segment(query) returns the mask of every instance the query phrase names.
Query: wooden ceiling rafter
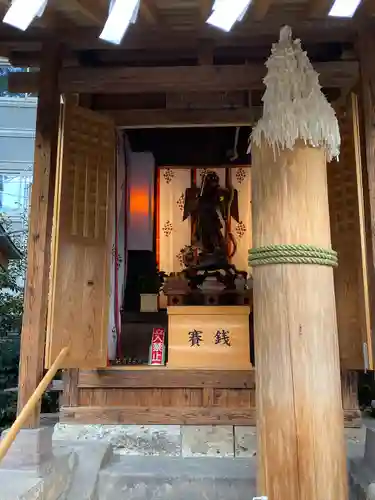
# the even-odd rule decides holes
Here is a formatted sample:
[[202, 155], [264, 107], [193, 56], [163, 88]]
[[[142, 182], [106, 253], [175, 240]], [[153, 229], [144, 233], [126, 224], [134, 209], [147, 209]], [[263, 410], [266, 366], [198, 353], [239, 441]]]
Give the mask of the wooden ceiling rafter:
[[154, 26], [159, 26], [163, 25], [159, 10], [157, 8], [153, 0], [141, 0], [140, 5], [140, 15], [141, 19], [145, 21], [148, 24]]
[[[123, 44], [119, 45], [108, 44], [98, 39], [98, 28], [76, 28], [60, 30], [55, 30], [53, 34], [73, 50], [155, 50], [156, 46], [158, 50], [186, 48], [198, 48], [203, 38], [210, 40], [215, 47], [220, 46], [234, 47], [239, 46], [247, 47], [266, 45], [271, 46], [278, 38], [280, 22], [274, 24], [264, 23], [256, 23], [249, 32], [236, 32], [224, 37], [221, 32], [204, 27], [199, 30], [185, 33], [180, 33], [167, 30], [151, 30], [146, 33], [143, 28], [138, 30], [136, 26], [126, 34]], [[326, 23], [322, 20], [317, 28], [315, 23], [301, 21], [295, 24], [294, 35], [306, 43], [319, 41], [319, 43], [333, 41], [339, 43], [354, 40], [356, 36], [355, 26], [341, 20], [332, 20]], [[25, 33], [0, 25], [0, 43], [18, 45], [20, 49], [33, 42], [40, 42], [48, 36], [47, 30], [31, 28]]]
[[250, 6], [250, 12], [251, 18], [255, 21], [263, 21], [267, 14], [271, 6], [272, 6], [273, 0], [253, 0]]
[[[104, 7], [105, 6], [98, 1], [94, 2], [91, 0], [65, 0], [65, 2], [73, 12], [77, 11], [82, 15], [90, 20], [95, 24], [103, 28], [108, 15], [108, 8]], [[140, 17], [148, 24], [155, 26], [161, 23], [159, 12], [153, 0], [141, 0], [140, 7]]]
[[361, 29], [362, 29], [364, 24], [367, 24], [375, 15], [375, 2], [372, 0], [362, 0], [354, 16], [354, 20], [358, 25], [360, 30]]
[[[36, 27], [40, 29], [53, 29], [57, 27], [69, 29], [73, 27], [72, 23], [71, 23], [67, 17], [56, 9], [55, 3], [50, 1], [47, 5], [41, 17], [36, 17], [31, 24], [31, 27]], [[1, 12], [1, 15], [5, 14], [11, 3], [10, 0], [0, 0], [0, 6], [4, 7], [4, 12]]]
[[334, 1], [335, 0], [310, 0], [309, 4], [308, 5], [308, 13], [307, 13], [309, 18], [322, 18], [328, 15], [329, 12], [333, 5]]
[[64, 6], [69, 8], [67, 9], [72, 12], [72, 17], [76, 11], [96, 25], [103, 26], [107, 18], [108, 13], [108, 9], [102, 6], [102, 4], [97, 0], [95, 2], [91, 0], [64, 0]]
[[211, 13], [213, 4], [213, 0], [200, 0], [199, 3], [199, 8], [200, 18], [203, 25], [205, 25], [205, 24]]
[[66, 28], [69, 29], [73, 27], [74, 25], [68, 16], [58, 10], [53, 2], [49, 2], [43, 14], [40, 18], [35, 18], [32, 25], [50, 30], [54, 30], [55, 28], [62, 29]]

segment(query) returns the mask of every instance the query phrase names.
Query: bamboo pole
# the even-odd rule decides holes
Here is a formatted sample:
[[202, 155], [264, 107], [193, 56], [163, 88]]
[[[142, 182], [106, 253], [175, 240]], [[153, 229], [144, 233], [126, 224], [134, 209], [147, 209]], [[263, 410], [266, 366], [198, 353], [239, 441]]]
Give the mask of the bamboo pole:
[[37, 404], [52, 381], [57, 372], [61, 367], [65, 358], [68, 355], [70, 346], [63, 348], [50, 368], [47, 372], [22, 410], [6, 435], [0, 444], [0, 462], [2, 461], [22, 427], [34, 410]]

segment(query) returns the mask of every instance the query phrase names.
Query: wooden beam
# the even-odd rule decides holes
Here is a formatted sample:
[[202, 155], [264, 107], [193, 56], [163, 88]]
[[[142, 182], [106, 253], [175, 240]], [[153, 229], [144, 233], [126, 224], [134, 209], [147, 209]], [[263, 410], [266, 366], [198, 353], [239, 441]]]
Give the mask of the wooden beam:
[[[185, 425], [211, 425], [215, 424], [226, 425], [243, 425], [256, 426], [256, 408], [246, 408], [238, 409], [234, 408], [208, 407], [202, 407], [198, 408], [192, 407], [143, 407], [139, 406], [133, 407], [97, 407], [77, 406], [69, 407], [63, 406], [60, 412], [60, 423], [81, 424], [135, 424], [139, 425], [164, 424], [168, 421], [170, 424]], [[344, 410], [344, 423], [345, 427], [358, 427], [358, 422], [356, 412], [349, 410]]]
[[255, 410], [251, 408], [239, 408], [201, 407], [142, 407], [138, 406], [134, 407], [63, 407], [60, 412], [60, 423], [111, 424], [134, 424], [141, 425], [164, 424], [166, 423], [178, 425], [207, 425], [211, 424], [230, 425], [255, 425]]
[[[246, 64], [248, 65], [220, 66], [154, 67], [86, 68], [65, 68], [60, 71], [59, 85], [61, 93], [101, 93], [114, 94], [164, 92], [218, 91], [264, 89], [262, 80], [265, 74], [265, 66], [261, 64]], [[358, 63], [354, 61], [334, 61], [313, 64], [320, 75], [320, 82], [323, 87], [343, 88], [354, 84], [358, 77]], [[22, 92], [37, 93], [39, 84], [39, 73], [10, 73], [9, 78], [9, 91], [18, 93]]]
[[[44, 355], [50, 260], [50, 246], [52, 229], [53, 203], [57, 154], [58, 132], [60, 105], [60, 97], [58, 89], [58, 74], [60, 63], [59, 48], [51, 43], [46, 43], [43, 48], [43, 54], [40, 72], [40, 95], [38, 100], [36, 130], [33, 180], [29, 221], [28, 255], [21, 343], [19, 383], [18, 413], [22, 410], [43, 377], [44, 369]], [[27, 427], [35, 427], [39, 425], [40, 405], [27, 423]]]
[[322, 18], [326, 16], [330, 10], [334, 2], [334, 0], [310, 0], [308, 7], [308, 17], [313, 18]]
[[78, 384], [79, 388], [171, 388], [210, 388], [233, 389], [255, 389], [255, 372], [251, 370], [246, 371], [226, 370], [196, 370], [192, 371], [180, 370], [155, 370], [116, 368], [113, 369], [110, 368], [93, 371], [80, 371], [79, 374]]
[[250, 14], [253, 20], [258, 21], [262, 21], [266, 16], [272, 4], [272, 0], [253, 0], [253, 1], [250, 8]]
[[254, 109], [246, 108], [239, 108], [237, 109], [161, 109], [157, 110], [153, 109], [141, 110], [101, 110], [100, 112], [112, 118], [117, 126], [125, 128], [169, 128], [182, 127], [217, 126], [252, 126], [260, 116], [261, 108]]
[[[40, 51], [12, 51], [7, 54], [10, 62], [14, 67], [21, 68], [39, 68], [40, 66], [41, 55]], [[75, 66], [79, 66], [79, 61], [78, 57], [76, 53], [72, 53], [66, 49], [62, 49], [62, 54], [61, 56], [63, 65], [69, 67]]]
[[201, 65], [213, 65], [214, 63], [214, 49], [213, 45], [210, 41], [204, 40], [206, 41], [203, 41], [199, 49], [198, 54], [198, 63]]

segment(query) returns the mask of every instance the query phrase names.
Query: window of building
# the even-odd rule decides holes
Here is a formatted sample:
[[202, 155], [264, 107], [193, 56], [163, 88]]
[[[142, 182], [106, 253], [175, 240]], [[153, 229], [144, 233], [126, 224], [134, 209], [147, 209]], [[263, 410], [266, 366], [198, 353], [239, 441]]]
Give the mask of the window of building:
[[28, 175], [16, 174], [11, 175], [7, 174], [0, 174], [0, 210], [5, 213], [10, 215], [15, 214], [22, 213], [26, 210], [28, 210], [29, 202], [29, 194], [31, 182], [31, 176]]

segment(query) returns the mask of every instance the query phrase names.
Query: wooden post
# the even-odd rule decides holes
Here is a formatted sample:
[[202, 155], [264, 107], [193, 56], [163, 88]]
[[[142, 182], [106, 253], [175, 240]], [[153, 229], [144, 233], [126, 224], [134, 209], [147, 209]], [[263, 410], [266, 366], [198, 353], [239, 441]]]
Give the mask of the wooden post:
[[358, 398], [358, 372], [351, 370], [341, 370], [341, 382], [342, 404], [344, 412], [344, 419], [346, 427], [354, 427], [359, 428], [362, 424]]
[[[341, 398], [340, 375], [333, 277], [332, 267], [301, 264], [289, 265], [277, 264], [255, 267], [253, 271], [255, 328], [258, 448], [260, 457], [258, 482], [259, 494], [267, 495], [269, 500], [318, 500], [325, 498], [340, 500], [347, 498], [347, 484], [343, 429], [344, 425]], [[276, 244], [308, 244], [330, 249], [330, 235], [325, 154], [323, 150], [306, 147], [301, 142], [293, 151], [285, 150], [275, 160], [272, 148], [253, 149], [253, 234], [254, 248]]]
[[[49, 41], [44, 43], [40, 71], [40, 84], [37, 113], [33, 181], [29, 222], [28, 261], [26, 279], [23, 321], [21, 339], [19, 382], [18, 413], [22, 410], [42, 379], [44, 371], [44, 355], [50, 256], [50, 247], [52, 227], [53, 207], [53, 201], [57, 155], [58, 131], [60, 107], [60, 95], [58, 89], [58, 74], [60, 66], [59, 48], [53, 42]], [[25, 424], [25, 427], [35, 427], [39, 426], [40, 403]]]
[[370, 290], [372, 335], [373, 345], [375, 341], [375, 316], [374, 312], [375, 304], [375, 69], [372, 55], [375, 48], [375, 36], [372, 25], [367, 27], [363, 26], [359, 33], [359, 49], [361, 74], [362, 102], [362, 106], [365, 130], [365, 136], [366, 164], [367, 178], [364, 183], [368, 190], [365, 194], [365, 207], [367, 222], [366, 226], [367, 232], [369, 255], [368, 262]]
[[253, 131], [252, 144], [252, 175], [253, 249], [249, 260], [253, 267], [258, 451], [258, 494], [272, 500], [346, 500], [348, 495], [336, 312], [332, 266], [336, 263], [331, 244], [326, 161], [339, 153], [339, 136], [337, 119], [321, 91], [311, 67], [298, 42], [292, 42], [289, 27], [281, 30], [280, 39], [269, 60], [263, 116]]

